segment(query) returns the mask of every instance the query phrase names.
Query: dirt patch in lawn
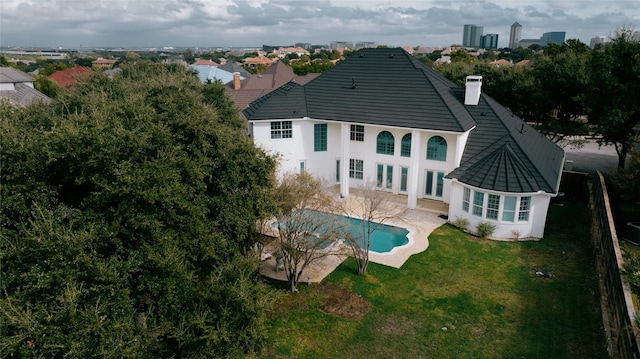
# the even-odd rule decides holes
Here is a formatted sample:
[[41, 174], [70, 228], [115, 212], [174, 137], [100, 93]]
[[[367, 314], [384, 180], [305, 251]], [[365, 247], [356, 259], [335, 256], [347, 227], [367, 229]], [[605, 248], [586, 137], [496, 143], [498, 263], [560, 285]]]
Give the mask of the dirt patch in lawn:
[[330, 283], [323, 283], [316, 288], [325, 297], [324, 301], [320, 307], [321, 311], [328, 314], [347, 319], [359, 319], [368, 313], [371, 308], [371, 304], [364, 298], [336, 284]]

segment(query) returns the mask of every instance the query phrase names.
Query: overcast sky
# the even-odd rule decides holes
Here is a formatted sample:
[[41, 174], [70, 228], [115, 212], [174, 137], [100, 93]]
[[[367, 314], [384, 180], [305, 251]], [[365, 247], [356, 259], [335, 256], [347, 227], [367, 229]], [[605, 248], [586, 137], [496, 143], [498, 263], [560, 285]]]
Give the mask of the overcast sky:
[[539, 38], [545, 31], [565, 31], [567, 39], [576, 38], [588, 44], [592, 36], [608, 35], [623, 26], [631, 26], [640, 31], [640, 0], [561, 0], [553, 1], [529, 0], [513, 1], [455, 0], [415, 1], [389, 0], [385, 1], [367, 0], [90, 0], [0, 0], [0, 46], [56, 47], [193, 47], [258, 47], [262, 45], [288, 45], [300, 42], [316, 44], [329, 44], [333, 41], [369, 41], [390, 46], [445, 46], [462, 43], [463, 24], [475, 24], [484, 27], [484, 34], [499, 33], [499, 47], [508, 46], [510, 26], [517, 21], [522, 25], [522, 38]]

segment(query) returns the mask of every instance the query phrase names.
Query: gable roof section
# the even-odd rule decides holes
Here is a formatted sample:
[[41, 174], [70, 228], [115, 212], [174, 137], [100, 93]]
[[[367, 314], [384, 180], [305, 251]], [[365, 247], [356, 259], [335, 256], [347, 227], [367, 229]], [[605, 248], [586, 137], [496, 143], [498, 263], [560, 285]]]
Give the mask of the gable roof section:
[[[304, 86], [306, 104], [301, 102], [297, 107], [305, 106], [309, 117], [320, 119], [402, 127], [459, 132], [464, 132], [475, 126], [475, 122], [452, 91], [456, 85], [414, 58], [400, 48], [393, 49], [362, 49]], [[264, 101], [253, 103], [249, 106], [264, 106]], [[269, 119], [253, 115], [250, 120]], [[278, 118], [285, 118], [286, 114], [277, 114]], [[250, 110], [254, 115], [261, 112]]]
[[11, 67], [0, 67], [0, 83], [21, 83], [28, 82], [32, 83], [36, 80], [27, 74]]
[[[476, 187], [504, 192], [527, 193], [542, 191], [549, 193], [556, 193], [564, 161], [564, 151], [541, 134], [486, 95], [482, 94], [478, 106], [468, 106], [469, 113], [476, 119], [478, 126], [470, 133], [461, 162], [461, 166], [445, 176]], [[456, 91], [462, 101], [464, 90], [460, 89]]]

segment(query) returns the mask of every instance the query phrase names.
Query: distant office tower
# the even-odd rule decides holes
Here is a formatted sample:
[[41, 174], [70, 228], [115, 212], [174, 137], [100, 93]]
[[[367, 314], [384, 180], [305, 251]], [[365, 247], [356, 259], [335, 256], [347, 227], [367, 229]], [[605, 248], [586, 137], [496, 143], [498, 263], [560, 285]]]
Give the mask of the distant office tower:
[[599, 44], [603, 44], [607, 42], [608, 42], [608, 37], [604, 36], [593, 36], [590, 41], [590, 48], [594, 48]]
[[487, 34], [482, 36], [481, 47], [485, 49], [489, 49], [493, 50], [498, 48], [498, 34]]
[[546, 46], [550, 43], [554, 43], [560, 45], [564, 44], [565, 38], [565, 32], [545, 32], [547, 33], [543, 33], [543, 35], [540, 39], [540, 45], [542, 46]]
[[640, 42], [640, 31], [635, 31], [632, 36], [632, 39], [635, 41]]
[[515, 49], [519, 46], [519, 42], [521, 38], [521, 35], [522, 27], [518, 22], [514, 22], [511, 26], [509, 44], [509, 48], [514, 49]]
[[479, 48], [483, 44], [481, 44], [483, 32], [483, 27], [472, 24], [464, 24], [463, 43], [463, 47], [468, 47]]
[[539, 45], [540, 43], [540, 39], [520, 39], [522, 40], [518, 41], [517, 47], [528, 48], [533, 45]]

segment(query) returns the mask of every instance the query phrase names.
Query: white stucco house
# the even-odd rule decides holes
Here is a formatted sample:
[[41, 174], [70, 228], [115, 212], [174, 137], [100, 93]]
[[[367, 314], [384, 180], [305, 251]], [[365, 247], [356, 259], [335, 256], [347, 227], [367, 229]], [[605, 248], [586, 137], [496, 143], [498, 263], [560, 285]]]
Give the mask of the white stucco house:
[[280, 156], [280, 172], [308, 170], [316, 176], [337, 183], [342, 196], [348, 196], [351, 189], [373, 181], [379, 190], [407, 196], [407, 208], [415, 209], [419, 197], [449, 203], [449, 219], [466, 218], [472, 232], [481, 221], [495, 224], [494, 238], [543, 237], [550, 199], [557, 195], [564, 161], [564, 151], [482, 92], [482, 77], [468, 76], [465, 88], [460, 87], [415, 59], [401, 48], [391, 49], [363, 49], [303, 86], [291, 82], [254, 101], [242, 112], [249, 121], [250, 132], [257, 144], [270, 152]]

